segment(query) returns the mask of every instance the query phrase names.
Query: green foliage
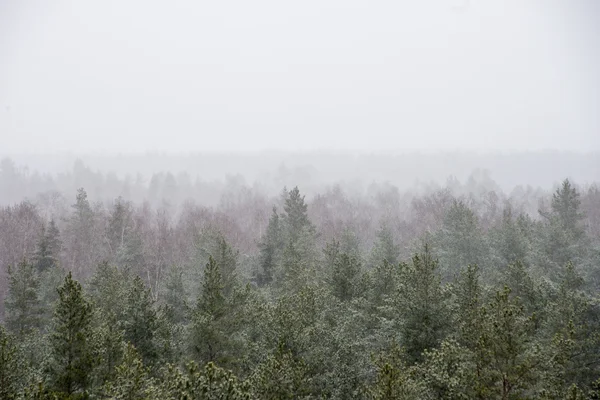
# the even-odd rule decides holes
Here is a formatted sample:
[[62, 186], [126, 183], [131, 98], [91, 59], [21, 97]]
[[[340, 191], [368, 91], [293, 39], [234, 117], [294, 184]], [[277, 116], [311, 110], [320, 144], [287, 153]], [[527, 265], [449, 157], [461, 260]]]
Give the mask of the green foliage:
[[62, 244], [60, 238], [60, 233], [55, 223], [54, 219], [51, 219], [48, 228], [43, 227], [40, 237], [36, 246], [36, 249], [33, 260], [37, 271], [41, 273], [47, 270], [57, 266]]
[[161, 398], [175, 400], [249, 400], [251, 397], [246, 386], [240, 382], [231, 372], [218, 367], [214, 363], [208, 362], [202, 370], [194, 363], [188, 364], [184, 374], [179, 369], [169, 366], [163, 379], [163, 385]]
[[166, 316], [171, 323], [178, 324], [186, 322], [189, 312], [189, 307], [187, 299], [187, 291], [184, 284], [184, 280], [183, 276], [184, 272], [181, 268], [174, 267], [169, 270], [165, 285], [164, 302], [169, 308], [170, 312]]
[[228, 347], [228, 338], [224, 330], [226, 323], [227, 306], [223, 291], [224, 287], [221, 272], [221, 268], [211, 256], [205, 267], [201, 293], [198, 299], [192, 318], [192, 322], [190, 334], [190, 343], [191, 349], [196, 359], [204, 363], [211, 362], [224, 362], [229, 355], [225, 353]]
[[9, 400], [16, 399], [18, 394], [18, 384], [21, 379], [21, 371], [18, 358], [18, 350], [14, 342], [14, 338], [10, 336], [3, 326], [0, 325], [0, 399]]
[[257, 282], [261, 287], [272, 282], [276, 269], [280, 261], [283, 244], [282, 229], [279, 216], [275, 207], [274, 207], [265, 233], [259, 244], [259, 270], [257, 273]]
[[518, 299], [511, 298], [510, 289], [506, 288], [503, 291], [498, 291], [489, 305], [482, 310], [484, 322], [478, 345], [476, 361], [480, 372], [477, 377], [477, 387], [478, 395], [484, 397], [513, 398], [517, 396], [522, 396], [525, 392], [536, 381], [536, 368], [542, 359], [539, 347], [532, 342], [532, 334], [534, 326], [533, 317], [525, 314], [523, 306], [519, 304]]
[[374, 384], [368, 388], [366, 397], [371, 399], [380, 400], [393, 400], [397, 399], [416, 400], [426, 398], [426, 389], [422, 382], [415, 378], [415, 371], [406, 365], [402, 349], [393, 342], [389, 352], [381, 354], [376, 361], [377, 369], [377, 376]]
[[479, 224], [479, 219], [472, 209], [467, 206], [465, 202], [455, 200], [448, 210], [444, 218], [442, 229], [435, 235], [435, 239], [440, 257], [440, 260], [444, 268], [441, 272], [445, 279], [450, 279], [452, 275], [462, 268], [470, 264], [485, 265], [487, 249]]
[[291, 352], [285, 350], [283, 346], [279, 346], [274, 354], [269, 355], [257, 368], [249, 380], [253, 397], [268, 400], [291, 399], [297, 399], [308, 398], [309, 393], [310, 381], [306, 365], [302, 360], [298, 360], [293, 356]]
[[119, 400], [143, 400], [152, 398], [152, 393], [155, 392], [153, 380], [150, 378], [148, 368], [144, 366], [141, 358], [133, 345], [129, 344], [125, 347], [122, 363], [116, 367], [115, 377], [105, 385], [104, 393], [109, 398]]
[[289, 193], [285, 201], [284, 209], [285, 213], [284, 218], [287, 234], [287, 238], [294, 244], [298, 239], [300, 234], [307, 228], [312, 228], [312, 225], [308, 217], [307, 211], [308, 207], [304, 200], [305, 197], [301, 195], [298, 187], [294, 187]]
[[133, 344], [145, 362], [151, 363], [155, 361], [157, 356], [157, 350], [155, 345], [154, 338], [157, 327], [157, 317], [150, 291], [139, 277], [135, 275], [125, 299], [125, 306], [122, 323], [125, 340]]
[[10, 331], [16, 333], [23, 335], [28, 333], [32, 330], [40, 327], [43, 309], [39, 297], [39, 280], [34, 265], [23, 259], [15, 269], [9, 267], [8, 271], [9, 277], [9, 289], [7, 298], [5, 299], [6, 315], [6, 324]]
[[376, 240], [371, 253], [371, 265], [376, 266], [380, 265], [383, 263], [394, 265], [398, 264], [399, 250], [398, 246], [395, 242], [393, 233], [388, 223], [383, 222], [376, 234]]
[[438, 272], [438, 261], [433, 258], [428, 245], [425, 245], [423, 253], [413, 256], [411, 265], [405, 264], [400, 267], [399, 286], [397, 297], [397, 311], [400, 317], [402, 343], [405, 348], [409, 361], [414, 362], [421, 360], [423, 351], [437, 346], [446, 335], [448, 327], [450, 314], [445, 301], [446, 295], [441, 285], [441, 279]]
[[355, 258], [342, 253], [334, 263], [334, 266], [331, 275], [331, 285], [333, 294], [341, 300], [344, 301], [348, 301], [361, 292], [360, 283], [361, 263]]
[[84, 296], [81, 285], [73, 279], [70, 272], [65, 279], [63, 284], [58, 290], [59, 298], [54, 315], [53, 327], [50, 338], [51, 359], [48, 364], [48, 375], [51, 386], [55, 391], [69, 396], [75, 393], [85, 393], [90, 382], [90, 374], [94, 365], [93, 354], [90, 341], [92, 336], [92, 317], [93, 313], [91, 304]]

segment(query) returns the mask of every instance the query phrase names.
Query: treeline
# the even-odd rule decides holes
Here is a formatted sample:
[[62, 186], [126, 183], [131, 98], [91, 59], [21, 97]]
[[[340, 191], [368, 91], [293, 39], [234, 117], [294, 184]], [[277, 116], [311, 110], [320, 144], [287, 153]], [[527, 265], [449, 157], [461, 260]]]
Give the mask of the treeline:
[[364, 205], [335, 188], [307, 203], [298, 189], [285, 190], [271, 203], [245, 201], [217, 210], [192, 205], [172, 213], [117, 199], [107, 211], [102, 204], [91, 204], [82, 188], [70, 210], [59, 218], [41, 213], [35, 204], [24, 202], [0, 210], [0, 255], [7, 268], [3, 326], [0, 331], [0, 398], [237, 399], [332, 398], [403, 399], [600, 399], [600, 191], [593, 186], [582, 193], [567, 180], [550, 196], [538, 195], [538, 215], [523, 211], [523, 198], [506, 199], [501, 193], [487, 190], [471, 191], [469, 196], [455, 196], [449, 187], [405, 201], [397, 190], [383, 186]]

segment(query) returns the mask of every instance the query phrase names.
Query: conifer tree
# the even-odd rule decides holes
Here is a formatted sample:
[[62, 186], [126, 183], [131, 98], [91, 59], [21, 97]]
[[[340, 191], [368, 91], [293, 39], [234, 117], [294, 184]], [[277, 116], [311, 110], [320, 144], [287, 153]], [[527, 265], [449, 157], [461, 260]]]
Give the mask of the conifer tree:
[[6, 313], [6, 323], [8, 328], [13, 332], [22, 335], [40, 327], [43, 309], [39, 297], [39, 282], [34, 265], [23, 259], [15, 269], [9, 267], [9, 288], [8, 295], [5, 301]]
[[90, 375], [94, 365], [93, 351], [91, 342], [92, 334], [92, 317], [93, 313], [91, 303], [85, 298], [81, 285], [73, 279], [70, 272], [65, 279], [63, 284], [58, 290], [59, 298], [54, 315], [53, 327], [50, 337], [50, 343], [51, 359], [48, 364], [48, 374], [51, 386], [56, 392], [68, 396], [78, 393], [85, 393], [89, 386], [90, 380]]
[[151, 363], [155, 361], [157, 356], [157, 351], [154, 340], [155, 333], [157, 326], [157, 315], [154, 306], [154, 302], [151, 297], [150, 290], [144, 283], [139, 276], [135, 276], [127, 294], [123, 318], [123, 327], [125, 340], [133, 344], [141, 356], [147, 363]]
[[107, 383], [105, 389], [105, 393], [110, 399], [121, 400], [143, 400], [150, 399], [154, 390], [154, 384], [149, 375], [149, 370], [144, 364], [133, 345], [127, 344], [125, 347], [122, 363], [116, 367], [115, 376], [112, 381]]
[[293, 399], [297, 399], [308, 398], [309, 392], [309, 383], [308, 368], [304, 362], [295, 358], [291, 352], [286, 350], [280, 345], [273, 354], [269, 355], [266, 360], [259, 364], [249, 379], [253, 397], [266, 400]]
[[162, 394], [161, 398], [166, 398], [176, 400], [249, 400], [252, 398], [246, 385], [240, 382], [235, 375], [231, 372], [218, 367], [212, 362], [207, 363], [203, 368], [199, 368], [197, 364], [193, 362], [188, 364], [185, 372], [183, 373], [178, 369], [171, 366], [167, 369], [166, 375], [163, 381]]
[[204, 363], [212, 361], [219, 362], [223, 361], [224, 351], [227, 346], [227, 336], [223, 334], [222, 329], [226, 313], [226, 302], [223, 292], [223, 287], [221, 271], [215, 260], [211, 256], [208, 263], [205, 266], [201, 292], [196, 305], [192, 319], [191, 335], [190, 340], [193, 352], [198, 360]]
[[60, 254], [62, 244], [61, 244], [59, 231], [53, 219], [52, 218], [47, 229], [43, 225], [41, 234], [37, 244], [34, 256], [34, 263], [37, 271], [41, 273], [56, 266], [58, 263], [58, 258]]
[[169, 270], [166, 280], [164, 299], [165, 304], [169, 307], [170, 312], [166, 316], [171, 323], [180, 324], [185, 322], [189, 313], [189, 307], [187, 298], [187, 294], [183, 279], [183, 270], [178, 267], [174, 267]]
[[126, 243], [127, 234], [129, 233], [129, 222], [131, 211], [131, 205], [121, 197], [118, 197], [113, 205], [113, 207], [108, 222], [107, 235], [112, 253], [116, 255], [119, 251], [123, 249]]
[[441, 285], [441, 279], [438, 272], [438, 262], [431, 253], [428, 245], [425, 245], [423, 253], [413, 256], [411, 265], [403, 264], [400, 269], [398, 300], [397, 308], [401, 318], [401, 328], [403, 344], [406, 349], [408, 360], [412, 362], [419, 361], [424, 350], [436, 347], [446, 335], [449, 321], [449, 311], [445, 302], [446, 297]]
[[22, 376], [22, 372], [19, 367], [17, 348], [12, 337], [11, 337], [1, 324], [0, 327], [0, 399], [7, 400], [17, 399], [18, 389], [18, 384]]
[[270, 217], [266, 232], [259, 244], [259, 266], [260, 268], [257, 274], [257, 283], [261, 286], [266, 285], [271, 283], [273, 279], [275, 271], [278, 265], [283, 247], [282, 232], [280, 224], [280, 219], [276, 207], [273, 207], [272, 215]]
[[284, 209], [285, 213], [285, 221], [287, 232], [287, 236], [292, 242], [296, 242], [300, 234], [306, 228], [313, 227], [308, 217], [307, 211], [308, 207], [304, 200], [306, 196], [302, 196], [297, 186], [289, 192], [289, 193], [285, 201]]
[[385, 262], [392, 265], [398, 265], [399, 249], [395, 242], [393, 233], [390, 226], [387, 222], [383, 222], [377, 232], [374, 246], [371, 253], [371, 262], [372, 266], [378, 266]]
[[482, 289], [480, 281], [479, 268], [475, 265], [470, 265], [462, 270], [453, 289], [457, 308], [454, 317], [455, 336], [457, 337], [459, 344], [471, 350], [475, 350], [482, 328], [482, 321], [480, 309], [482, 305]]
[[219, 268], [221, 276], [221, 280], [223, 287], [223, 294], [227, 297], [231, 295], [236, 285], [237, 275], [237, 267], [239, 256], [239, 251], [233, 249], [222, 235], [218, 234], [216, 240], [216, 245], [214, 250], [211, 254]]
[[519, 304], [518, 298], [511, 298], [509, 288], [505, 287], [503, 291], [498, 291], [489, 305], [482, 310], [484, 322], [478, 345], [476, 362], [479, 366], [480, 372], [477, 377], [478, 396], [485, 398], [517, 398], [525, 393], [533, 384], [536, 378], [536, 372], [535, 368], [540, 366], [542, 358], [538, 348], [531, 345], [534, 322], [532, 317], [525, 314], [524, 307]]
[[361, 264], [357, 259], [346, 254], [342, 253], [334, 264], [334, 268], [332, 272], [331, 280], [332, 290], [334, 295], [343, 301], [351, 300], [359, 291], [359, 280], [361, 269]]

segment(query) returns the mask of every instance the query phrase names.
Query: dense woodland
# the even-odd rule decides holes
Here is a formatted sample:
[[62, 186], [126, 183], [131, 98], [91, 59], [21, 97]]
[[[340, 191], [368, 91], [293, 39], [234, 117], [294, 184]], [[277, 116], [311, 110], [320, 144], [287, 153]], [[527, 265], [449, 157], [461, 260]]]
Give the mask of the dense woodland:
[[[126, 184], [117, 178], [92, 174], [86, 183], [86, 167], [69, 180], [81, 188], [70, 193], [58, 190], [54, 180], [22, 174], [6, 159], [0, 168], [0, 189], [9, 195], [26, 191], [28, 198], [11, 198], [0, 212], [0, 399], [572, 399], [600, 399], [600, 187], [556, 177], [556, 187], [519, 187], [504, 193], [486, 173], [476, 172], [465, 183], [450, 177], [445, 184], [404, 191], [389, 183], [372, 183], [365, 191], [334, 184], [309, 197], [293, 184], [274, 195], [236, 180], [220, 185], [219, 199], [210, 206], [194, 200], [194, 191], [210, 191], [211, 186], [182, 186], [181, 180], [163, 173], [153, 184]], [[99, 195], [111, 182], [124, 193], [110, 200]], [[173, 201], [175, 192], [187, 194]]]

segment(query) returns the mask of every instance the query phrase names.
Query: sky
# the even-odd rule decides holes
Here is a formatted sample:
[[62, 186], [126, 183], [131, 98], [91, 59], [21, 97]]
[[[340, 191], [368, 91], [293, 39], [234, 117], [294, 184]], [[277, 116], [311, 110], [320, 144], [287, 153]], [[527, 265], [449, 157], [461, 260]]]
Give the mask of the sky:
[[424, 150], [541, 150], [600, 151], [600, 1], [594, 0], [225, 0], [217, 1], [195, 0], [145, 1], [121, 0], [0, 0], [0, 154], [70, 152], [178, 152], [288, 150], [348, 150], [357, 151]]

